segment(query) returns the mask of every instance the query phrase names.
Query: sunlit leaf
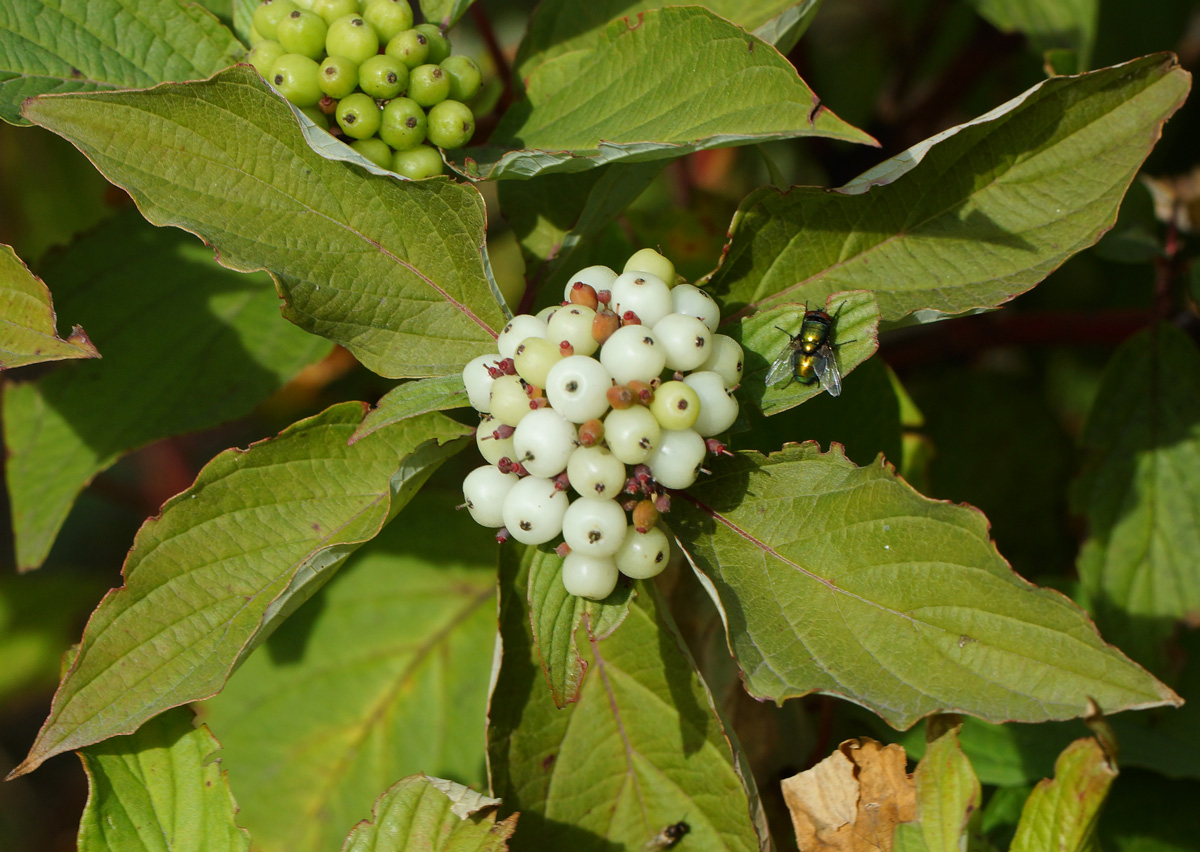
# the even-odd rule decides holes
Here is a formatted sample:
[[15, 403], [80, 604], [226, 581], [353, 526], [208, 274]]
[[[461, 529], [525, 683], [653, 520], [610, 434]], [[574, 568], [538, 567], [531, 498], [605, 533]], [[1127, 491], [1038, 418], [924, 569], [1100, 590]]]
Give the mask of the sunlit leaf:
[[0, 370], [46, 361], [80, 358], [99, 358], [100, 354], [82, 328], [77, 325], [67, 339], [58, 338], [56, 327], [56, 318], [49, 290], [41, 280], [32, 274], [9, 246], [0, 244]]
[[729, 311], [764, 309], [786, 302], [820, 302], [833, 292], [861, 289], [875, 291], [883, 320], [896, 320], [925, 309], [922, 320], [1000, 305], [1037, 284], [1070, 256], [1095, 243], [1114, 222], [1122, 197], [1158, 138], [1163, 124], [1186, 98], [1191, 79], [1172, 56], [1159, 54], [1085, 75], [1050, 79], [976, 120], [944, 132], [883, 163], [838, 190], [805, 187], [759, 189], [743, 201], [733, 222], [728, 252], [708, 285]]
[[445, 376], [407, 382], [387, 392], [370, 411], [350, 440], [356, 441], [377, 430], [393, 423], [429, 412], [465, 407], [469, 404], [460, 373]]
[[1095, 829], [1100, 809], [1117, 772], [1094, 737], [1076, 740], [1060, 755], [1055, 767], [1055, 778], [1038, 783], [1026, 804], [1009, 852], [1039, 852], [1052, 849], [1083, 850]]
[[124, 568], [125, 586], [108, 594], [90, 618], [79, 653], [56, 694], [50, 713], [27, 758], [13, 773], [29, 772], [50, 756], [133, 730], [160, 711], [218, 693], [235, 665], [285, 617], [324, 584], [350, 552], [372, 538], [448, 455], [465, 429], [442, 415], [431, 414], [383, 429], [349, 447], [346, 442], [362, 418], [362, 404], [348, 402], [288, 428], [274, 439], [220, 454], [201, 471], [194, 486], [171, 500], [140, 530]]
[[982, 797], [980, 783], [969, 761], [960, 748], [956, 728], [944, 734], [929, 745], [914, 774], [917, 796], [917, 821], [898, 825], [894, 837], [894, 852], [915, 852], [920, 849], [932, 852], [959, 852], [968, 848], [967, 839], [973, 822], [977, 824], [982, 805]]

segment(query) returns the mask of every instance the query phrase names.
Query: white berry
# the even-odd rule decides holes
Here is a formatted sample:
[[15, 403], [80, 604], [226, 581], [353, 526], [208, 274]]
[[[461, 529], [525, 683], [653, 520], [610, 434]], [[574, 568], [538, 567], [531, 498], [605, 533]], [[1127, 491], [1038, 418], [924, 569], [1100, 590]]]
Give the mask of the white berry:
[[655, 324], [653, 329], [655, 338], [665, 351], [667, 369], [679, 371], [688, 371], [696, 369], [707, 359], [712, 350], [712, 333], [704, 323], [698, 318], [677, 313], [670, 313]]
[[605, 440], [612, 454], [620, 461], [626, 464], [635, 465], [645, 462], [658, 444], [663, 430], [658, 421], [645, 406], [636, 405], [626, 409], [612, 410], [604, 420]]
[[590, 419], [599, 418], [609, 407], [607, 392], [612, 385], [611, 377], [607, 370], [599, 361], [587, 356], [573, 355], [562, 359], [552, 367], [547, 377], [545, 392], [551, 406], [573, 423], [582, 423]]
[[648, 272], [637, 271], [623, 273], [612, 283], [610, 308], [623, 319], [627, 311], [632, 311], [644, 326], [651, 327], [672, 311], [671, 293], [667, 283], [657, 276]]
[[547, 340], [556, 347], [565, 342], [570, 344], [575, 355], [591, 355], [600, 347], [592, 333], [595, 311], [585, 305], [566, 305], [555, 313], [548, 326], [547, 333]]
[[572, 552], [593, 556], [613, 556], [621, 546], [628, 528], [625, 512], [617, 502], [611, 499], [589, 500], [579, 499], [570, 504], [562, 520], [562, 534]]
[[582, 497], [593, 499], [615, 498], [622, 490], [626, 481], [626, 471], [625, 464], [615, 457], [607, 447], [601, 446], [577, 448], [568, 461], [566, 470], [571, 487]]
[[509, 491], [504, 500], [502, 511], [503, 524], [514, 539], [522, 543], [534, 545], [544, 543], [561, 534], [563, 518], [568, 506], [568, 499], [565, 492], [557, 489], [553, 481], [533, 476], [526, 476], [518, 481]]
[[485, 415], [476, 431], [476, 443], [482, 457], [491, 464], [497, 464], [501, 458], [507, 457], [511, 459], [515, 457], [515, 452], [511, 435], [507, 438], [497, 438], [494, 434], [502, 424], [494, 417], [490, 415]]
[[666, 359], [665, 351], [658, 346], [651, 329], [643, 325], [628, 325], [620, 328], [611, 335], [600, 350], [600, 361], [607, 369], [615, 382], [623, 385], [635, 380], [648, 382], [658, 377], [665, 367]]
[[720, 311], [719, 307], [710, 295], [703, 290], [691, 284], [679, 284], [671, 290], [672, 310], [677, 313], [699, 318], [712, 333], [716, 332], [720, 318]]
[[496, 364], [502, 358], [497, 352], [473, 358], [463, 369], [462, 377], [471, 406], [482, 413], [488, 413], [490, 409], [490, 393], [493, 380], [487, 368]]
[[535, 316], [527, 314], [522, 314], [513, 317], [501, 332], [496, 342], [498, 350], [504, 358], [514, 358], [516, 348], [528, 337], [546, 337], [547, 323]]
[[614, 559], [620, 572], [633, 579], [648, 579], [658, 575], [666, 568], [670, 560], [670, 542], [663, 530], [656, 526], [651, 528], [645, 533], [640, 533], [630, 525], [623, 542]]
[[489, 464], [476, 468], [465, 477], [463, 483], [463, 493], [467, 508], [474, 520], [483, 527], [496, 528], [504, 525], [502, 509], [508, 494], [520, 482], [516, 473], [502, 473], [493, 465]]
[[572, 552], [565, 557], [562, 568], [562, 578], [564, 586], [570, 594], [594, 600], [603, 600], [613, 592], [619, 579], [619, 572], [614, 560], [610, 557], [596, 557]]
[[511, 460], [521, 463], [530, 475], [547, 478], [555, 476], [566, 468], [568, 460], [578, 446], [577, 427], [552, 408], [542, 408], [529, 412], [517, 426], [513, 435], [514, 455]]
[[683, 382], [695, 391], [700, 401], [699, 416], [692, 425], [693, 429], [703, 437], [710, 437], [727, 431], [736, 420], [739, 410], [738, 404], [732, 392], [727, 388], [721, 375], [713, 371], [696, 371], [684, 377]]
[[744, 354], [742, 349], [738, 343], [730, 337], [720, 334], [714, 334], [712, 340], [712, 351], [706, 361], [698, 369], [702, 371], [713, 371], [720, 374], [727, 387], [731, 388], [735, 387], [740, 383], [743, 373]]
[[579, 282], [592, 287], [597, 293], [602, 290], [610, 290], [613, 282], [617, 277], [617, 273], [607, 266], [598, 265], [585, 268], [569, 278], [564, 289], [563, 301], [570, 301], [572, 289], [575, 283]]
[[694, 483], [704, 459], [707, 447], [704, 439], [693, 429], [663, 431], [657, 447], [647, 460], [652, 475], [659, 484], [667, 488], [678, 489], [687, 487]]

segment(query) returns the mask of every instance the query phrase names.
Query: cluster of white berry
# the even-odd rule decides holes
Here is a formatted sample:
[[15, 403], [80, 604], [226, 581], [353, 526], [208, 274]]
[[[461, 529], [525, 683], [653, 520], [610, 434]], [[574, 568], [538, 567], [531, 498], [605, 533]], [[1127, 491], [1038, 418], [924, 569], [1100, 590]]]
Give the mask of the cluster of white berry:
[[677, 281], [672, 262], [649, 248], [630, 256], [621, 275], [604, 266], [590, 266], [569, 279], [562, 305], [514, 317], [497, 338], [497, 352], [476, 358], [464, 367], [463, 378], [471, 404], [484, 415], [475, 437], [486, 464], [467, 475], [463, 488], [466, 505], [475, 521], [526, 544], [546, 544], [562, 534], [563, 582], [569, 593], [599, 601], [613, 592], [621, 573], [638, 580], [655, 576], [667, 565], [671, 544], [657, 519], [671, 507], [668, 489], [686, 488], [695, 481], [707, 453], [726, 451], [714, 437], [731, 428], [739, 411], [733, 391], [741, 379], [743, 354], [737, 341], [715, 332], [720, 316], [718, 305], [702, 289]]

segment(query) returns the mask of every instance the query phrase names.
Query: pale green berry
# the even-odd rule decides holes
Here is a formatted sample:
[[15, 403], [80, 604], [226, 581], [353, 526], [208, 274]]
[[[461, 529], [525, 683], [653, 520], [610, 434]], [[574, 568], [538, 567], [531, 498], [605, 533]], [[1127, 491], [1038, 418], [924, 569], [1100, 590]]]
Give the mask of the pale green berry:
[[529, 398], [525, 388], [518, 377], [506, 375], [496, 379], [491, 386], [489, 400], [490, 413], [503, 424], [516, 427], [524, 417], [530, 413]]
[[278, 41], [271, 39], [262, 39], [250, 52], [248, 61], [263, 78], [269, 78], [275, 62], [287, 52]]
[[692, 429], [663, 431], [659, 445], [646, 461], [656, 482], [664, 487], [674, 489], [686, 488], [695, 482], [707, 451], [706, 440]]
[[326, 53], [331, 56], [343, 56], [358, 64], [378, 53], [379, 39], [373, 27], [358, 15], [346, 15], [330, 24], [326, 38]]
[[405, 0], [371, 0], [365, 4], [361, 14], [376, 30], [382, 43], [387, 44], [397, 33], [413, 28], [413, 14], [410, 4]]
[[391, 100], [384, 106], [380, 134], [381, 138], [399, 153], [417, 147], [425, 140], [427, 125], [426, 115], [420, 106], [409, 98], [399, 97]]
[[582, 497], [590, 499], [614, 499], [621, 493], [626, 481], [626, 469], [624, 463], [617, 459], [607, 447], [598, 445], [590, 447], [581, 447], [575, 450], [568, 461], [566, 470], [571, 487]]
[[388, 41], [385, 52], [389, 55], [397, 57], [412, 69], [426, 63], [429, 51], [428, 41], [425, 35], [415, 29], [410, 29], [398, 33]]
[[482, 86], [482, 74], [479, 67], [475, 61], [466, 55], [452, 55], [442, 60], [440, 64], [444, 72], [450, 80], [450, 99], [461, 102], [469, 101], [479, 92]]
[[561, 349], [543, 337], [528, 337], [515, 349], [514, 360], [517, 372], [528, 384], [544, 389], [549, 371], [562, 357]]
[[359, 86], [365, 94], [379, 100], [390, 100], [400, 95], [407, 85], [409, 73], [407, 67], [398, 59], [385, 55], [376, 55], [367, 59], [358, 68]]
[[357, 14], [359, 10], [357, 0], [312, 0], [311, 11], [319, 15], [329, 24], [344, 16]]
[[620, 572], [633, 579], [649, 579], [661, 573], [670, 562], [670, 541], [662, 529], [656, 526], [651, 528], [644, 533], [639, 533], [634, 527], [630, 526], [620, 548], [615, 556], [615, 561]]
[[512, 436], [505, 438], [496, 437], [496, 431], [502, 424], [490, 415], [485, 415], [476, 431], [476, 443], [481, 456], [491, 464], [496, 464], [503, 458], [514, 459], [516, 455]]
[[624, 464], [633, 465], [644, 463], [649, 457], [661, 440], [662, 428], [652, 413], [644, 406], [636, 405], [626, 409], [610, 411], [604, 421], [605, 441], [613, 455]]
[[643, 248], [632, 255], [627, 261], [623, 268], [623, 272], [634, 271], [648, 272], [658, 277], [670, 286], [674, 286], [676, 273], [673, 263], [654, 249], [648, 248]]
[[255, 10], [253, 16], [253, 27], [263, 38], [277, 40], [277, 29], [279, 22], [291, 12], [299, 7], [291, 0], [264, 0]]
[[380, 128], [381, 112], [374, 100], [369, 96], [360, 92], [350, 95], [338, 102], [335, 114], [336, 119], [346, 136], [356, 139], [365, 139], [374, 136]]
[[450, 86], [449, 78], [438, 65], [428, 64], [423, 64], [411, 69], [408, 85], [408, 97], [427, 109], [441, 103], [449, 96]]
[[679, 430], [691, 428], [700, 415], [701, 405], [699, 397], [694, 389], [681, 381], [668, 381], [659, 386], [654, 393], [654, 398], [649, 407], [650, 411], [659, 423], [663, 430]]
[[435, 104], [428, 110], [428, 138], [431, 143], [441, 148], [454, 149], [464, 147], [471, 139], [475, 129], [475, 122], [473, 114], [469, 107], [459, 101], [447, 99]]
[[311, 11], [296, 9], [283, 18], [277, 26], [278, 40], [289, 52], [304, 55], [318, 62], [325, 53], [325, 45], [328, 27], [324, 19]]
[[278, 58], [271, 69], [271, 84], [292, 103], [299, 107], [315, 106], [320, 100], [322, 94], [319, 84], [319, 67], [313, 59], [299, 54], [289, 53]]
[[426, 37], [429, 49], [426, 61], [435, 64], [439, 64], [449, 57], [451, 52], [450, 43], [439, 27], [431, 23], [421, 23], [414, 28]]
[[426, 145], [416, 145], [415, 147], [395, 151], [393, 156], [391, 170], [407, 178], [415, 180], [441, 175], [444, 170], [444, 163], [438, 150]]
[[328, 56], [321, 62], [319, 84], [324, 93], [335, 100], [339, 100], [348, 96], [354, 92], [358, 85], [358, 65], [348, 58], [339, 56]]
[[600, 347], [592, 334], [592, 330], [595, 313], [592, 309], [581, 305], [566, 305], [556, 311], [547, 325], [546, 339], [556, 346], [565, 342], [571, 346], [575, 355], [592, 355]]
[[383, 169], [390, 169], [392, 162], [392, 150], [383, 140], [377, 137], [357, 140], [351, 143], [351, 147], [375, 165]]

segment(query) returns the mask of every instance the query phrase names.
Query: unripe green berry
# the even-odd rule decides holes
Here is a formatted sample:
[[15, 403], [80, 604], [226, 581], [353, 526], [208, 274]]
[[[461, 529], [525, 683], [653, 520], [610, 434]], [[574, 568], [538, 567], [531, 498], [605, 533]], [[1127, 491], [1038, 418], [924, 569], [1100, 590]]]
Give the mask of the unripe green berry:
[[292, 103], [300, 107], [315, 106], [320, 99], [322, 94], [319, 85], [319, 67], [315, 61], [308, 57], [299, 54], [287, 53], [276, 60], [271, 73], [271, 84]]
[[591, 334], [596, 312], [584, 305], [567, 305], [558, 310], [547, 324], [547, 339], [561, 351], [563, 343], [570, 344], [573, 355], [592, 355], [600, 347]]
[[265, 0], [255, 10], [253, 16], [253, 27], [263, 38], [277, 40], [277, 27], [279, 22], [291, 12], [299, 7], [291, 0]]
[[431, 143], [439, 147], [448, 149], [461, 148], [469, 142], [475, 130], [474, 117], [469, 107], [456, 100], [444, 100], [434, 105], [429, 111], [427, 135]]
[[358, 64], [378, 53], [379, 39], [373, 27], [359, 15], [348, 15], [338, 19], [330, 25], [326, 40], [326, 52], [331, 56], [343, 56]]
[[347, 15], [354, 15], [358, 13], [358, 0], [313, 0], [311, 11], [320, 16], [329, 24]]
[[414, 28], [426, 37], [429, 49], [426, 61], [433, 64], [439, 64], [451, 55], [450, 42], [437, 25], [430, 23], [421, 23]]
[[398, 97], [388, 102], [384, 108], [379, 133], [382, 139], [398, 152], [417, 147], [425, 140], [427, 128], [426, 114], [417, 103], [408, 98]]
[[368, 139], [379, 131], [381, 119], [381, 111], [372, 98], [364, 93], [355, 93], [339, 101], [335, 114], [337, 122], [347, 136], [356, 139]]
[[320, 87], [324, 93], [335, 100], [339, 100], [346, 97], [354, 92], [358, 85], [358, 64], [349, 59], [341, 56], [327, 56], [323, 61], [320, 67]]
[[401, 59], [411, 70], [426, 63], [429, 51], [428, 42], [426, 36], [415, 29], [409, 29], [396, 34], [387, 44], [385, 51], [387, 55], [394, 56]]
[[523, 341], [517, 348], [514, 355], [514, 362], [518, 375], [528, 383], [540, 388], [544, 388], [549, 370], [562, 356], [561, 350], [545, 338], [531, 337]]
[[250, 52], [248, 61], [258, 72], [262, 76], [269, 79], [274, 63], [282, 56], [288, 52], [278, 41], [271, 39], [262, 39]]
[[279, 43], [290, 52], [304, 55], [315, 61], [320, 60], [324, 54], [328, 27], [324, 19], [311, 11], [296, 9], [283, 18], [279, 23], [277, 29]]
[[[424, 64], [412, 69], [408, 85], [408, 96], [423, 107], [428, 108], [440, 103], [448, 97], [450, 89], [450, 81], [438, 65]], [[471, 123], [473, 130], [473, 117]]]
[[326, 131], [329, 129], [329, 117], [317, 107], [303, 107], [299, 109], [305, 116], [317, 126]]
[[691, 428], [700, 415], [700, 400], [695, 390], [680, 381], [668, 381], [659, 386], [649, 407], [651, 412], [664, 430], [679, 430]]
[[412, 148], [395, 152], [392, 159], [391, 170], [407, 178], [415, 180], [441, 175], [444, 170], [444, 163], [438, 150], [426, 145], [418, 145]]
[[502, 424], [515, 427], [530, 412], [528, 395], [518, 376], [505, 375], [494, 380], [491, 386], [489, 400], [490, 413]]
[[392, 158], [392, 150], [383, 140], [377, 137], [372, 137], [365, 139], [359, 139], [351, 143], [352, 148], [374, 164], [384, 169], [390, 169]]
[[482, 85], [482, 75], [478, 65], [469, 57], [465, 55], [455, 55], [448, 57], [440, 62], [440, 66], [450, 79], [451, 83], [449, 98], [456, 101], [464, 102], [468, 101], [478, 93]]
[[614, 559], [620, 572], [633, 579], [649, 579], [661, 573], [669, 563], [670, 551], [670, 541], [665, 533], [659, 527], [652, 527], [644, 533], [640, 533], [631, 525]]
[[625, 264], [623, 271], [642, 271], [651, 273], [664, 281], [669, 287], [674, 286], [676, 273], [673, 263], [654, 249], [648, 248], [643, 248], [632, 255]]
[[386, 44], [398, 33], [413, 28], [413, 14], [410, 4], [405, 0], [370, 0], [363, 8], [362, 15], [375, 29], [382, 43]]
[[408, 68], [399, 60], [394, 57], [378, 55], [369, 58], [360, 65], [358, 70], [359, 86], [363, 92], [376, 99], [389, 100], [398, 96], [407, 87], [409, 74]]

